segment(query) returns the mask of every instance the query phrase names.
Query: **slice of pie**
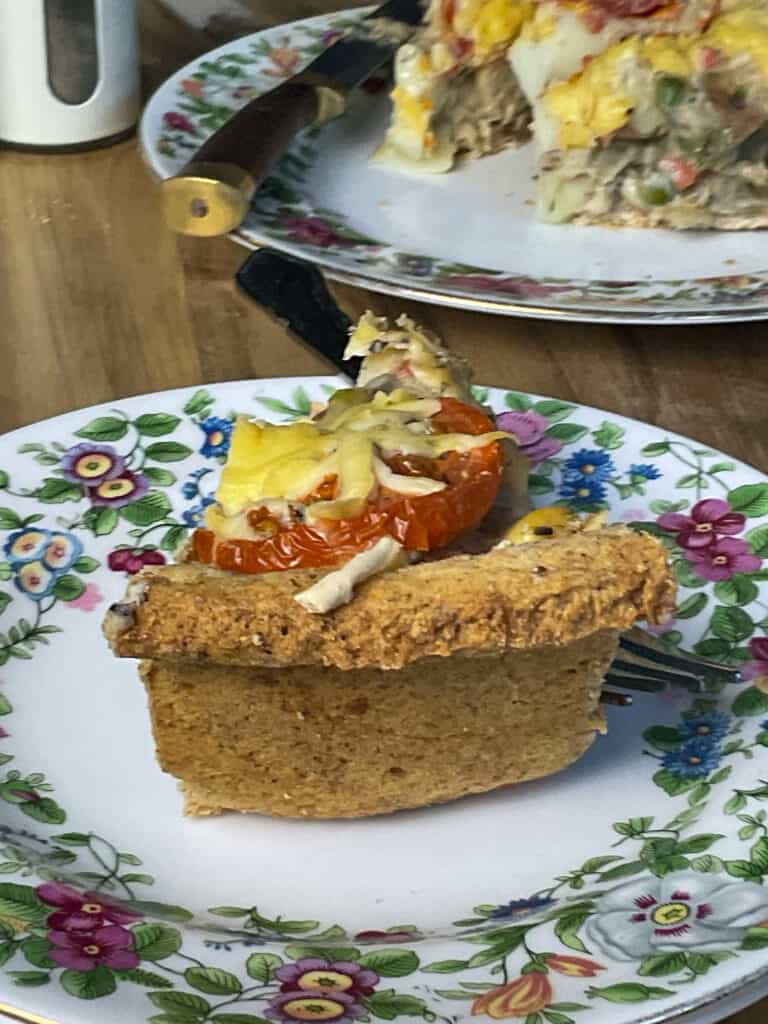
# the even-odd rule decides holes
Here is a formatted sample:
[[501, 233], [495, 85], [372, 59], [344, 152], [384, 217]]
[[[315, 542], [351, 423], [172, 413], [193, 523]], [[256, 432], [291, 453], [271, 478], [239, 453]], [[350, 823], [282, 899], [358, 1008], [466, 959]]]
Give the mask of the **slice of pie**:
[[510, 63], [533, 109], [539, 216], [545, 221], [642, 227], [747, 229], [768, 226], [768, 9], [757, 3], [719, 5], [711, 0], [665, 3], [654, 0], [612, 0], [586, 5], [544, 1], [510, 50]]
[[375, 159], [409, 169], [437, 173], [449, 170], [461, 153], [475, 158], [527, 140], [530, 109], [507, 60], [507, 50], [535, 9], [531, 0], [431, 0], [423, 29], [399, 49], [396, 57], [392, 120], [384, 142]]
[[663, 621], [673, 607], [675, 586], [659, 540], [621, 526], [606, 527], [600, 513], [584, 520], [562, 507], [524, 513], [528, 461], [472, 394], [467, 366], [406, 317], [393, 324], [367, 314], [352, 334], [347, 354], [364, 356], [357, 387], [336, 391], [314, 416], [278, 426], [240, 417], [214, 503], [177, 564], [140, 573], [107, 616], [104, 629], [117, 657], [142, 659], [159, 764], [183, 782], [187, 814], [232, 810], [298, 817], [355, 817], [439, 802], [558, 772], [582, 754], [605, 726], [598, 704], [602, 679], [617, 651], [618, 633], [641, 619]]

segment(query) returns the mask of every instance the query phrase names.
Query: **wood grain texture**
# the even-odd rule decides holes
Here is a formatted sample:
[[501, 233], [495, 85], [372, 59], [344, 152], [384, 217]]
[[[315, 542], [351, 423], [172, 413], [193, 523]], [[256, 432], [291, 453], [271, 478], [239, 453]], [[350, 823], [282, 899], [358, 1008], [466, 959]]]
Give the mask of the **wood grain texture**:
[[[229, 240], [177, 240], [162, 226], [158, 192], [143, 164], [134, 140], [108, 150], [57, 157], [0, 150], [0, 307], [4, 313], [0, 342], [0, 432], [80, 406], [165, 388], [239, 378], [326, 372], [328, 367], [234, 289], [233, 275], [246, 253]], [[339, 285], [333, 291], [351, 317], [369, 308], [392, 316], [404, 310], [442, 334], [449, 345], [472, 359], [479, 381], [591, 404], [696, 437], [768, 472], [768, 343], [764, 324], [689, 327], [613, 327], [498, 318], [419, 305]], [[140, 0], [144, 81], [148, 91], [187, 60], [240, 32], [354, 4], [324, 0], [241, 0], [242, 15], [217, 16], [217, 0], [208, 0], [212, 18], [203, 30], [187, 26], [159, 0]], [[768, 1001], [732, 1017], [730, 1024], [763, 1024], [768, 1018]]]

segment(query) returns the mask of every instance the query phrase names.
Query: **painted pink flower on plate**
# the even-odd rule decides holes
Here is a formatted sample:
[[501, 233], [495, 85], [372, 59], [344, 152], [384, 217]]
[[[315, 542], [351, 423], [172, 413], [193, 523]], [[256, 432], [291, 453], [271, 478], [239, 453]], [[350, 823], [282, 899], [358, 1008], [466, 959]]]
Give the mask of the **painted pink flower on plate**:
[[116, 508], [123, 507], [138, 500], [149, 491], [149, 480], [142, 474], [124, 470], [120, 475], [106, 480], [98, 486], [89, 490], [89, 496], [92, 504], [96, 506], [110, 506]]
[[61, 475], [71, 482], [93, 487], [112, 477], [120, 475], [125, 468], [125, 461], [117, 452], [114, 446], [89, 442], [79, 444], [69, 449], [63, 456], [61, 466]]
[[124, 548], [118, 548], [109, 553], [108, 560], [108, 567], [115, 572], [125, 572], [130, 575], [138, 574], [146, 565], [166, 565], [166, 559], [162, 552], [153, 549], [147, 550]]
[[275, 978], [281, 982], [281, 991], [286, 992], [304, 991], [321, 992], [343, 992], [350, 996], [371, 996], [380, 979], [379, 975], [355, 962], [339, 961], [332, 962], [319, 958], [304, 958], [295, 962], [281, 966], [274, 973]]
[[768, 637], [755, 637], [750, 641], [749, 648], [753, 659], [745, 664], [741, 669], [743, 678], [750, 680], [765, 679], [768, 683]]
[[176, 131], [186, 132], [192, 134], [197, 134], [197, 130], [191, 119], [184, 114], [176, 111], [168, 111], [163, 116], [163, 120], [166, 127]]
[[274, 1021], [291, 1022], [317, 1021], [338, 1024], [347, 1024], [367, 1015], [365, 1008], [351, 996], [341, 991], [329, 991], [317, 990], [313, 991], [297, 990], [296, 991], [282, 992], [270, 1000], [269, 1008], [264, 1011], [264, 1016]]
[[67, 602], [67, 607], [78, 609], [85, 612], [92, 612], [105, 600], [104, 596], [98, 586], [94, 584], [88, 584], [82, 594], [74, 600]]
[[273, 67], [264, 69], [263, 73], [268, 76], [272, 77], [285, 78], [291, 77], [294, 73], [300, 58], [299, 52], [293, 48], [283, 47], [271, 48], [268, 55], [269, 59], [272, 63]]
[[676, 541], [682, 548], [697, 549], [709, 546], [721, 535], [731, 536], [739, 533], [745, 525], [745, 516], [740, 513], [732, 512], [728, 503], [721, 499], [704, 499], [692, 507], [690, 515], [684, 515], [680, 513], [666, 513], [658, 518], [657, 523], [663, 529], [677, 534]]
[[314, 216], [290, 217], [283, 221], [283, 225], [291, 234], [297, 240], [308, 244], [325, 248], [335, 245], [349, 245], [350, 241], [337, 233], [333, 226], [321, 218]]
[[561, 451], [563, 444], [559, 439], [546, 436], [546, 431], [550, 425], [548, 420], [541, 414], [533, 410], [527, 412], [513, 411], [500, 414], [497, 418], [497, 422], [499, 429], [513, 434], [517, 440], [521, 451], [528, 457], [533, 467]]
[[91, 931], [107, 922], [119, 925], [126, 925], [141, 920], [143, 916], [104, 894], [91, 891], [81, 892], [68, 885], [57, 882], [49, 882], [36, 887], [36, 895], [49, 906], [61, 908], [48, 917], [47, 922], [50, 927], [56, 930], [73, 931]]
[[48, 934], [53, 946], [48, 956], [61, 967], [86, 972], [93, 971], [97, 966], [102, 965], [119, 970], [131, 969], [139, 965], [140, 959], [133, 949], [134, 938], [131, 932], [117, 925], [109, 925], [90, 932], [62, 931], [53, 930]]
[[745, 541], [730, 537], [719, 538], [706, 547], [689, 549], [684, 552], [686, 559], [694, 565], [696, 573], [702, 578], [712, 582], [721, 582], [729, 579], [738, 573], [747, 573], [759, 570], [762, 564], [762, 559], [752, 554], [749, 544]]
[[562, 294], [573, 291], [573, 287], [566, 283], [555, 285], [549, 285], [529, 279], [520, 277], [494, 277], [482, 275], [448, 275], [442, 279], [442, 283], [451, 286], [473, 291], [495, 292], [522, 298], [544, 298], [549, 296]]

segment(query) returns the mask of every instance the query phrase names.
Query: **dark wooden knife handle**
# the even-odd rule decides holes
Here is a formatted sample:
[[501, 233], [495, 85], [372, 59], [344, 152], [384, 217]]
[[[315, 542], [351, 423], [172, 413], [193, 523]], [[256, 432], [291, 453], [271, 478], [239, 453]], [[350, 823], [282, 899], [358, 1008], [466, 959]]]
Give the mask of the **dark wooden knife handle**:
[[171, 228], [182, 233], [207, 236], [225, 234], [239, 226], [246, 214], [253, 195], [288, 148], [298, 132], [314, 124], [322, 123], [342, 113], [346, 104], [346, 95], [340, 88], [321, 76], [304, 73], [249, 102], [206, 141], [187, 165], [176, 175], [163, 183], [166, 220]]
[[290, 144], [297, 133], [313, 124], [319, 115], [319, 96], [317, 88], [309, 82], [291, 81], [282, 84], [248, 103], [205, 142], [195, 156], [192, 163], [232, 164], [249, 172], [258, 187], [268, 175]]

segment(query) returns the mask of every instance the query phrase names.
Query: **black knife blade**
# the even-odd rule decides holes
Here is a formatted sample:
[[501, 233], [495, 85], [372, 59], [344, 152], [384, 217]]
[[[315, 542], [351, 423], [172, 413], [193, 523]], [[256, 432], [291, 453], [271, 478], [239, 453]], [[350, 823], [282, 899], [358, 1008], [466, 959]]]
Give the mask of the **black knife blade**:
[[250, 255], [236, 274], [236, 282], [245, 293], [280, 319], [286, 321], [290, 329], [306, 344], [324, 357], [342, 374], [355, 381], [362, 361], [358, 358], [345, 359], [344, 354], [352, 322], [331, 296], [322, 274], [316, 267], [297, 258], [264, 247]]

